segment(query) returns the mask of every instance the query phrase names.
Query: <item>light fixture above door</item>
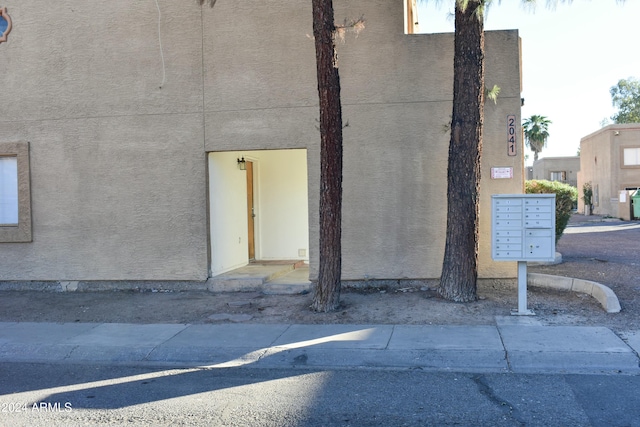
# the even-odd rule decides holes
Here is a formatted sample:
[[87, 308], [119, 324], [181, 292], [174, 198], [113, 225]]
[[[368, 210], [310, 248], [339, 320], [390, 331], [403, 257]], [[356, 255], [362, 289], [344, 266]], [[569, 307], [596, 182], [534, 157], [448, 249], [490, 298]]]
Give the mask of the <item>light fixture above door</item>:
[[243, 156], [240, 160], [240, 158], [237, 159], [238, 167], [241, 170], [246, 170], [246, 162]]

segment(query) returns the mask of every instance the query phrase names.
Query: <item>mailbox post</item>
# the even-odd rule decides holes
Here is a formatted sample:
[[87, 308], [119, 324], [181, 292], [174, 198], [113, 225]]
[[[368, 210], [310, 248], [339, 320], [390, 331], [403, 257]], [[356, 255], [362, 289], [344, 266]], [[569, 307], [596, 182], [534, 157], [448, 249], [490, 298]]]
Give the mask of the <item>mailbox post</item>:
[[553, 261], [555, 257], [555, 194], [502, 194], [492, 196], [492, 260], [497, 261], [518, 261], [518, 311], [512, 311], [512, 315], [534, 315], [527, 307], [527, 261], [536, 261], [540, 262]]

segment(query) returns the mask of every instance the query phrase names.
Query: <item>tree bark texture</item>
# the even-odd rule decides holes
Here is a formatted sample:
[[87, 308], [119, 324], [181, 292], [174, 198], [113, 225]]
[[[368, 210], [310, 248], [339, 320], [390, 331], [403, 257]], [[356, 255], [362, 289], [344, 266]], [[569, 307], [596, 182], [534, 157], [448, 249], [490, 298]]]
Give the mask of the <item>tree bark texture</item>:
[[313, 16], [313, 30], [315, 42], [319, 103], [321, 144], [320, 163], [321, 168], [319, 214], [319, 273], [311, 308], [316, 311], [326, 312], [337, 310], [339, 306], [341, 279], [341, 223], [343, 144], [342, 135], [342, 122], [339, 73], [336, 62], [335, 41], [335, 24], [332, 0], [312, 0]]
[[465, 10], [461, 10], [457, 0], [455, 14], [454, 86], [453, 93], [453, 106], [447, 175], [448, 187], [448, 203], [445, 251], [439, 292], [446, 299], [458, 302], [475, 301], [477, 297], [478, 226], [480, 170], [484, 113], [484, 35], [482, 14], [475, 14], [476, 9], [482, 6], [483, 0], [470, 0]]

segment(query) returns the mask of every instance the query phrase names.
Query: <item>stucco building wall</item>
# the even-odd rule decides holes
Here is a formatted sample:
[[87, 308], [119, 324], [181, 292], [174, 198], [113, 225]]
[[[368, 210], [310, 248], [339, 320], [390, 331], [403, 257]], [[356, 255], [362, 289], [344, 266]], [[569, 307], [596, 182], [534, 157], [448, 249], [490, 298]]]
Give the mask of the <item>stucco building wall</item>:
[[[209, 272], [207, 152], [297, 148], [307, 149], [309, 209], [309, 254], [312, 278], [317, 272], [319, 153], [318, 113], [310, 3], [275, 1], [218, 2], [212, 10], [189, 3], [159, 1], [160, 17], [154, 3], [119, 0], [98, 4], [76, 0], [23, 2], [8, 0], [5, 4], [15, 23], [8, 43], [0, 44], [0, 84], [4, 101], [0, 106], [0, 142], [30, 141], [33, 241], [28, 243], [0, 243], [0, 280], [205, 280]], [[344, 121], [350, 125], [344, 129], [343, 279], [350, 280], [382, 278], [439, 278], [446, 221], [446, 170], [452, 90], [453, 34], [404, 35], [403, 4], [381, 0], [335, 1], [337, 20], [365, 15], [367, 28], [356, 38], [351, 34], [338, 46]], [[507, 157], [506, 117], [512, 114], [520, 124], [520, 44], [516, 30], [486, 33], [486, 85], [502, 87], [498, 102], [486, 103], [480, 215], [480, 277], [515, 277], [515, 263], [494, 263], [490, 258], [490, 194], [523, 192], [522, 141], [518, 141], [518, 156]], [[512, 179], [490, 179], [492, 167], [513, 167]], [[162, 52], [158, 38], [159, 17]]]
[[554, 179], [557, 181], [565, 183], [575, 187], [577, 186], [577, 175], [580, 169], [580, 156], [568, 156], [566, 157], [547, 157], [539, 159], [533, 163], [533, 175], [532, 179], [541, 180], [552, 180], [552, 173], [557, 172], [564, 172], [565, 176], [564, 179]]
[[625, 166], [622, 158], [624, 148], [640, 148], [640, 124], [618, 124], [607, 126], [581, 139], [581, 170], [578, 176], [579, 203], [578, 208], [579, 212], [584, 212], [583, 189], [584, 183], [590, 182], [594, 190], [593, 213], [602, 215], [619, 216], [619, 197], [620, 191], [626, 188], [640, 188], [640, 166]]
[[131, 279], [204, 280], [207, 276], [205, 155], [203, 149], [201, 32], [199, 7], [162, 1], [164, 20], [162, 26], [167, 80], [161, 89], [163, 70], [158, 42], [157, 11], [154, 2], [132, 2], [121, 0], [105, 3], [97, 3], [69, 0], [51, 2], [37, 1], [9, 1], [4, 3], [15, 24], [7, 43], [0, 44], [0, 83], [3, 101], [0, 105], [0, 141], [26, 140], [30, 143], [33, 242], [0, 244], [0, 280], [110, 280]]
[[[453, 34], [404, 35], [402, 8], [390, 1], [336, 2], [336, 18], [366, 16], [366, 29], [356, 38], [348, 33], [345, 43], [338, 45], [344, 121], [350, 125], [344, 129], [343, 279], [401, 278], [434, 278], [440, 276], [446, 219], [446, 171], [449, 136], [445, 129], [451, 115], [453, 43]], [[225, 16], [247, 16], [244, 6], [233, 3], [216, 4], [217, 13], [205, 14], [205, 63], [207, 135], [205, 145], [207, 150], [290, 148], [308, 148], [311, 275], [317, 265], [319, 161], [314, 53], [308, 21], [299, 17], [311, 17], [308, 5], [288, 5], [285, 11], [258, 3], [251, 5], [252, 15], [241, 22], [229, 22]], [[522, 155], [507, 157], [506, 116], [515, 113], [520, 124], [520, 63], [518, 34], [513, 32], [487, 33], [487, 86], [499, 85], [502, 90], [497, 104], [486, 103], [481, 213], [480, 272], [485, 277], [515, 276], [511, 263], [495, 263], [490, 260], [490, 193], [522, 193]], [[514, 178], [509, 180], [490, 180], [491, 166], [514, 168]], [[265, 16], [271, 22], [287, 22], [276, 32], [260, 25]], [[239, 79], [243, 85], [234, 84]]]

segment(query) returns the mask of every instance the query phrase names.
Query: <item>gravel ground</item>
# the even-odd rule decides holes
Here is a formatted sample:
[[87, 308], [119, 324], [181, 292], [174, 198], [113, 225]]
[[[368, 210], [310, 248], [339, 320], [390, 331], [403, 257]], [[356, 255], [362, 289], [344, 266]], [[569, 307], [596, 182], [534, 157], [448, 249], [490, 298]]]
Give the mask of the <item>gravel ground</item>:
[[[212, 293], [204, 291], [163, 291], [159, 282], [157, 292], [143, 291], [60, 292], [44, 291], [0, 291], [0, 321], [142, 323], [226, 323], [231, 322], [278, 323], [421, 324], [495, 324], [495, 316], [508, 316], [517, 305], [517, 291], [515, 285], [496, 282], [483, 283], [479, 288], [480, 301], [462, 304], [442, 300], [435, 291], [416, 288], [391, 289], [345, 290], [341, 295], [342, 308], [338, 312], [317, 314], [310, 311], [311, 295], [265, 295], [258, 293]], [[622, 335], [629, 330], [640, 330], [640, 222], [603, 221], [600, 217], [575, 215], [557, 246], [565, 262], [551, 266], [529, 266], [527, 271], [596, 281], [612, 288], [621, 302], [621, 313], [606, 313], [595, 299], [585, 294], [529, 287], [528, 305], [536, 314], [536, 320], [546, 325], [574, 325], [605, 326]]]
[[621, 331], [640, 328], [640, 221], [628, 222], [612, 219], [606, 219], [596, 216], [587, 216], [575, 214], [557, 245], [557, 251], [562, 254], [563, 263], [549, 266], [530, 266], [527, 271], [532, 272], [577, 278], [595, 281], [607, 286], [615, 292], [619, 299], [623, 311], [616, 314], [594, 313], [593, 323], [608, 326], [617, 331]]

